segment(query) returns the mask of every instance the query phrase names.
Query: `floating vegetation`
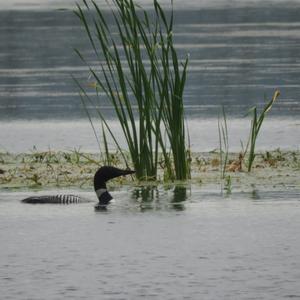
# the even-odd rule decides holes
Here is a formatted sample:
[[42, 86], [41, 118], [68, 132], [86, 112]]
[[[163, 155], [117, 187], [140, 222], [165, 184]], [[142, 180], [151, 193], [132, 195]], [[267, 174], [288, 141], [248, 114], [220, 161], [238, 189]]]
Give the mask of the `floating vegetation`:
[[[84, 153], [77, 151], [61, 152], [49, 151], [41, 152], [35, 151], [31, 153], [21, 154], [0, 153], [0, 184], [1, 188], [37, 188], [41, 189], [55, 187], [71, 187], [92, 189], [93, 185], [93, 177], [99, 166], [105, 164], [105, 158], [99, 160], [99, 154]], [[252, 165], [252, 173], [244, 172], [235, 168], [230, 169], [230, 166], [241, 163], [240, 153], [228, 153], [228, 165], [224, 179], [220, 178], [220, 168], [219, 153], [215, 152], [207, 153], [191, 153], [191, 161], [192, 183], [203, 185], [212, 184], [220, 184], [224, 186], [224, 190], [228, 193], [237, 185], [246, 187], [252, 184], [259, 185], [265, 184], [266, 186], [279, 184], [294, 185], [299, 186], [300, 178], [299, 172], [300, 166], [300, 151], [284, 151], [277, 149], [278, 150], [256, 153], [256, 163]], [[159, 166], [156, 181], [152, 182], [140, 182], [139, 185], [145, 186], [161, 184], [183, 184], [183, 181], [166, 181], [164, 175], [164, 169]], [[111, 185], [127, 184], [132, 185], [137, 185], [129, 178], [121, 178], [121, 177], [109, 183]], [[118, 168], [125, 168], [121, 153], [111, 153], [115, 158], [115, 162]], [[43, 157], [43, 159], [35, 159], [38, 157]]]
[[14, 154], [4, 153], [0, 154], [3, 160], [2, 166], [4, 173], [0, 175], [0, 184], [8, 186], [40, 187], [49, 186], [60, 186], [81, 185], [91, 179], [100, 164], [95, 155], [80, 152], [76, 150], [69, 152], [62, 152], [46, 151], [40, 152], [35, 150], [31, 153], [21, 154]]
[[[126, 140], [132, 164], [139, 180], [156, 180], [159, 166], [164, 164], [165, 179], [187, 180], [190, 176], [190, 155], [189, 146], [186, 140], [186, 132], [184, 115], [183, 96], [187, 73], [188, 57], [182, 63], [178, 58], [173, 39], [173, 10], [166, 14], [157, 0], [153, 2], [153, 13], [144, 10], [131, 0], [112, 0], [111, 19], [107, 18], [95, 1], [84, 1], [83, 6], [77, 5], [76, 14], [81, 21], [90, 42], [98, 64], [92, 66], [80, 52], [76, 50], [79, 56], [89, 68], [91, 76], [95, 82], [88, 87], [95, 89], [97, 94], [104, 93], [112, 105]], [[92, 98], [80, 82], [75, 79], [80, 88], [82, 102], [86, 111], [100, 148], [105, 152], [107, 163], [112, 163], [108, 155], [107, 140], [107, 133], [111, 137], [126, 164], [128, 163], [125, 155], [107, 122], [105, 116], [102, 111], [100, 97]], [[93, 118], [95, 111], [102, 127], [102, 145], [99, 140]], [[116, 27], [116, 33], [111, 29]], [[87, 109], [90, 104], [92, 109]]]

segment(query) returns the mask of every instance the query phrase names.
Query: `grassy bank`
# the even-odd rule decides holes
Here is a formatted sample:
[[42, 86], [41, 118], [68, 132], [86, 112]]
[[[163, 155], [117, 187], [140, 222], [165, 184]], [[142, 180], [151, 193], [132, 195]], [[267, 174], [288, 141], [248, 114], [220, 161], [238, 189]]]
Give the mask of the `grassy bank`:
[[[104, 161], [99, 160], [99, 154], [83, 153], [77, 151], [69, 152], [57, 152], [51, 151], [41, 152], [37, 152], [18, 154], [0, 153], [0, 181], [1, 189], [28, 188], [37, 188], [42, 189], [60, 187], [92, 188], [93, 176], [99, 166], [103, 165]], [[220, 156], [218, 152], [200, 153], [192, 153], [192, 177], [191, 182], [201, 185], [212, 184], [210, 183], [219, 184], [229, 189], [233, 186], [247, 187], [253, 185], [268, 185], [272, 186], [283, 185], [300, 186], [300, 151], [286, 151], [277, 150], [257, 153], [256, 159], [251, 173], [248, 173], [246, 167], [239, 157], [239, 153], [229, 153], [228, 162], [225, 179], [221, 179], [220, 172]], [[111, 185], [130, 184], [145, 184], [142, 182], [137, 182], [135, 178], [128, 177], [116, 179], [110, 183]], [[159, 165], [158, 179], [150, 184], [169, 183], [164, 180], [165, 167], [162, 159]], [[110, 154], [110, 163], [123, 169], [125, 167], [119, 154]]]

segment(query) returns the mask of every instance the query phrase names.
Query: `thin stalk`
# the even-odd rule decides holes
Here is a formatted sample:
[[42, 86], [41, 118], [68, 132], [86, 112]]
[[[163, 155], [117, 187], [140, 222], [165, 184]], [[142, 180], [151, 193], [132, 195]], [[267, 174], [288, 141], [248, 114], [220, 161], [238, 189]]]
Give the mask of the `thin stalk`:
[[223, 123], [218, 117], [218, 123], [219, 143], [219, 152], [221, 179], [224, 179], [226, 174], [226, 170], [228, 162], [229, 149], [229, 145], [227, 119], [225, 109], [223, 105], [222, 109], [222, 113]]
[[[280, 94], [279, 90], [276, 90], [273, 95], [272, 99], [268, 102], [267, 103], [263, 109], [260, 115], [257, 112], [257, 108], [256, 106], [252, 108], [252, 117], [250, 133], [248, 143], [250, 146], [248, 161], [248, 172], [250, 172], [252, 168], [254, 160], [256, 155], [255, 152], [255, 148], [258, 135], [265, 117], [272, 107], [274, 103]], [[245, 151], [246, 153], [247, 151], [248, 145]]]

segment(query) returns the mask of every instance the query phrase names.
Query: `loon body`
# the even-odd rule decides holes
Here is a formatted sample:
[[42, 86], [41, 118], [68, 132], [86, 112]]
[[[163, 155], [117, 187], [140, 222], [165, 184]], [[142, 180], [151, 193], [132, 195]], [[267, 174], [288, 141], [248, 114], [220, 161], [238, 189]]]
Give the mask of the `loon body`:
[[[106, 183], [109, 180], [117, 177], [135, 173], [135, 171], [129, 170], [122, 170], [114, 167], [108, 166], [103, 166], [95, 173], [94, 180], [94, 186], [95, 192], [99, 201], [97, 207], [104, 207], [109, 204], [110, 200], [113, 198], [107, 190]], [[67, 204], [87, 202], [91, 202], [90, 200], [82, 198], [78, 196], [74, 195], [50, 195], [46, 196], [35, 196], [26, 198], [21, 201], [25, 203], [36, 204]]]
[[22, 200], [22, 202], [27, 203], [36, 204], [40, 203], [41, 204], [45, 203], [56, 204], [68, 204], [84, 202], [90, 202], [89, 200], [78, 197], [80, 196], [72, 195], [50, 195], [48, 196], [37, 196], [29, 197], [25, 199]]

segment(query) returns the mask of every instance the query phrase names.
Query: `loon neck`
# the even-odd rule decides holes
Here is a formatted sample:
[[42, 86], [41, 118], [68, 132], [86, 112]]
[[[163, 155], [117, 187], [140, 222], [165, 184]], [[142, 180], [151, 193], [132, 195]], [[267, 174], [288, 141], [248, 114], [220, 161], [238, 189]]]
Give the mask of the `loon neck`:
[[99, 205], [107, 205], [112, 198], [112, 197], [107, 190], [106, 186], [106, 182], [114, 178], [121, 176], [123, 176], [134, 173], [134, 171], [128, 170], [123, 170], [110, 166], [101, 166], [103, 167], [99, 168], [95, 174], [94, 179], [94, 189], [97, 195], [99, 201]]
[[99, 205], [104, 205], [104, 206], [108, 204], [112, 198], [112, 197], [107, 190], [106, 183], [104, 182], [100, 182], [98, 181], [95, 185], [95, 192], [99, 201]]
[[113, 198], [107, 190], [108, 189], [99, 188], [101, 189], [96, 190], [96, 193], [99, 201], [99, 205], [101, 205], [106, 206]]
[[103, 194], [107, 192], [107, 189], [105, 188], [100, 188], [95, 191], [98, 198], [99, 200]]

